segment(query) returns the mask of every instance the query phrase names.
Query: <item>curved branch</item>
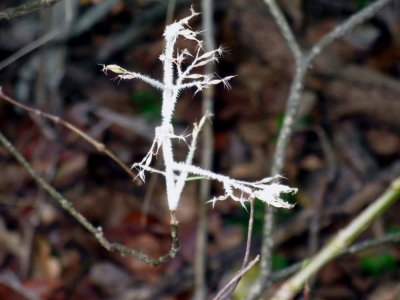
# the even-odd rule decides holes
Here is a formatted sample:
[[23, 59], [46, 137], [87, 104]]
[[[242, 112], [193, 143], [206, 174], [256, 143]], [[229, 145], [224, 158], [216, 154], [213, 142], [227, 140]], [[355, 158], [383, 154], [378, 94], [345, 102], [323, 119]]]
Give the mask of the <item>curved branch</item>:
[[[373, 16], [383, 7], [394, 0], [377, 0], [350, 17], [343, 23], [335, 28], [312, 47], [310, 52], [297, 63], [295, 75], [292, 81], [289, 94], [284, 118], [283, 125], [280, 131], [272, 163], [271, 174], [273, 176], [281, 173], [289, 142], [294, 126], [295, 119], [300, 103], [301, 96], [304, 89], [304, 84], [308, 70], [318, 56], [320, 54], [337, 39], [343, 36], [355, 27]], [[268, 288], [271, 273], [272, 250], [274, 243], [273, 237], [274, 227], [274, 214], [275, 208], [271, 206], [267, 207], [264, 215], [263, 236], [263, 240], [261, 252], [261, 272], [259, 277], [255, 283], [250, 289], [247, 300], [253, 300], [258, 298], [264, 289]], [[281, 32], [283, 32], [288, 43], [292, 43], [291, 38], [294, 36], [287, 24], [282, 14], [273, 13], [274, 18], [276, 18], [276, 22], [280, 28]], [[274, 0], [265, 0], [269, 4], [272, 12]], [[293, 47], [293, 44], [289, 44], [289, 48]], [[292, 53], [296, 52], [292, 49]]]
[[284, 37], [296, 63], [296, 65], [301, 65], [303, 58], [303, 53], [294, 36], [294, 34], [290, 28], [288, 23], [281, 10], [277, 4], [275, 0], [263, 0], [269, 7], [271, 13], [281, 32], [283, 37]]
[[158, 258], [153, 258], [137, 250], [118, 243], [109, 242], [105, 237], [101, 227], [96, 227], [91, 223], [73, 207], [72, 203], [51, 186], [48, 182], [35, 171], [29, 163], [4, 135], [0, 131], [0, 142], [22, 166], [28, 173], [36, 183], [40, 187], [47, 191], [50, 196], [79, 223], [91, 233], [98, 241], [101, 245], [109, 251], [117, 251], [123, 254], [129, 254], [146, 263], [152, 266], [156, 266], [162, 263], [166, 262], [175, 257], [179, 249], [179, 241], [177, 235], [177, 231], [178, 223], [175, 216], [175, 211], [171, 211], [171, 232], [172, 242], [171, 247], [168, 253]]
[[306, 59], [304, 64], [307, 68], [314, 62], [315, 58], [334, 42], [336, 40], [346, 34], [354, 28], [372, 17], [377, 14], [378, 11], [394, 0], [377, 0], [351, 16], [344, 22], [340, 25], [336, 27], [331, 31], [327, 34], [319, 41], [313, 46]]

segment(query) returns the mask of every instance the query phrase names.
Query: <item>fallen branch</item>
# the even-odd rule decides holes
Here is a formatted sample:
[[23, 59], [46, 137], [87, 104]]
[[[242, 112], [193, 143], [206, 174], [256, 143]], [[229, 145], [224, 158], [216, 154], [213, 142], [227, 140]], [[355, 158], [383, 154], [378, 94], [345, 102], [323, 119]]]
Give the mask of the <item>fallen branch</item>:
[[178, 221], [176, 220], [175, 211], [171, 211], [171, 223], [170, 221], [172, 242], [171, 247], [168, 253], [158, 258], [153, 258], [137, 250], [118, 243], [114, 243], [107, 240], [104, 235], [102, 227], [96, 227], [90, 222], [71, 205], [73, 204], [51, 186], [48, 182], [35, 171], [29, 163], [4, 135], [0, 131], [0, 142], [22, 166], [28, 173], [36, 183], [40, 187], [47, 191], [50, 196], [54, 200], [77, 221], [92, 234], [103, 247], [109, 251], [113, 252], [116, 251], [122, 254], [126, 254], [131, 255], [144, 262], [152, 266], [156, 266], [162, 263], [166, 262], [175, 257], [179, 249], [179, 242], [177, 234]]

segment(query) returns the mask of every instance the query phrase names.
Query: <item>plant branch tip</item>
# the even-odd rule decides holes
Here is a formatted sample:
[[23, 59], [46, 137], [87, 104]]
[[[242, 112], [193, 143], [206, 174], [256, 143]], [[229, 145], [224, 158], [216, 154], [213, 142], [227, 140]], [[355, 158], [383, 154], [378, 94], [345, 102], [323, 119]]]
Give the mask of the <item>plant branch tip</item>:
[[[174, 155], [173, 140], [183, 141], [187, 144], [188, 135], [183, 134], [179, 135], [175, 134], [172, 121], [177, 101], [182, 90], [191, 88], [195, 88], [194, 95], [214, 85], [223, 84], [226, 89], [232, 88], [230, 82], [235, 76], [220, 77], [216, 74], [203, 74], [195, 71], [200, 67], [218, 60], [227, 49], [222, 45], [213, 50], [205, 51], [202, 46], [203, 42], [199, 37], [200, 31], [192, 30], [188, 22], [198, 14], [192, 8], [190, 15], [167, 26], [163, 34], [165, 41], [164, 51], [159, 57], [163, 65], [163, 83], [145, 75], [129, 71], [115, 64], [101, 65], [103, 73], [112, 72], [118, 76], [114, 79], [139, 79], [163, 91], [162, 107], [161, 111], [162, 123], [155, 128], [154, 140], [147, 153], [140, 162], [132, 165], [138, 172], [137, 176], [145, 183], [145, 172], [155, 172], [165, 176], [168, 203], [170, 210], [176, 210], [188, 175], [203, 176], [208, 179], [219, 181], [223, 186], [224, 194], [213, 198], [209, 201], [214, 207], [216, 202], [231, 199], [238, 202], [247, 210], [245, 203], [249, 199], [257, 198], [266, 203], [277, 207], [288, 208], [294, 207], [280, 198], [283, 193], [293, 193], [297, 191], [281, 184], [271, 183], [276, 177], [268, 178], [255, 182], [246, 182], [237, 180], [205, 170], [191, 164], [196, 146], [196, 139], [205, 122], [211, 116], [208, 112], [203, 116], [199, 123], [195, 124], [191, 136], [191, 144], [185, 162], [175, 162]], [[179, 37], [190, 40], [199, 47], [192, 53], [187, 49], [177, 49], [176, 42]], [[166, 170], [161, 171], [153, 169], [150, 164], [161, 149]]]

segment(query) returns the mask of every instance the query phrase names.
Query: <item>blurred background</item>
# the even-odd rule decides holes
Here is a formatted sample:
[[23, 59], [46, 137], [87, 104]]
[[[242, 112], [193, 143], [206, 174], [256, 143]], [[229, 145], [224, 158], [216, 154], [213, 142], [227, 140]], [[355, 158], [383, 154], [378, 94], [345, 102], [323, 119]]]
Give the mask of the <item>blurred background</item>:
[[[285, 183], [299, 188], [299, 194], [286, 200], [297, 204], [293, 210], [277, 210], [276, 250], [273, 260], [274, 271], [284, 269], [314, 253], [334, 234], [381, 194], [400, 171], [400, 1], [395, 1], [373, 18], [336, 42], [318, 58], [308, 75], [294, 134], [291, 140], [284, 168]], [[18, 18], [0, 20], [0, 84], [5, 94], [21, 102], [61, 117], [104, 144], [128, 165], [141, 160], [147, 152], [154, 137], [154, 129], [160, 121], [161, 93], [138, 80], [113, 81], [113, 76], [103, 74], [101, 64], [117, 64], [127, 69], [161, 79], [162, 67], [158, 58], [163, 50], [162, 34], [166, 24], [190, 14], [190, 5], [200, 11], [200, 1], [63, 0], [52, 6]], [[210, 295], [218, 291], [240, 266], [243, 258], [249, 213], [234, 201], [219, 201], [212, 210], [211, 205], [199, 202], [198, 181], [191, 182], [186, 186], [178, 210], [181, 251], [171, 262], [153, 268], [133, 257], [107, 252], [87, 231], [50, 199], [4, 148], [0, 148], [0, 299], [183, 299], [191, 299], [193, 292], [196, 233], [199, 205], [207, 205], [208, 236], [206, 284]], [[215, 68], [220, 77], [236, 74], [230, 91], [219, 85], [215, 89], [213, 125], [214, 141], [213, 170], [239, 179], [256, 180], [268, 175], [278, 132], [281, 126], [290, 84], [294, 70], [294, 61], [265, 3], [260, 0], [219, 0], [214, 2], [215, 40], [228, 49]], [[0, 100], [0, 129], [41, 175], [72, 202], [74, 206], [96, 226], [102, 226], [107, 237], [156, 257], [166, 253], [170, 246], [169, 217], [163, 177], [148, 174], [145, 186], [135, 182], [115, 163], [72, 132]], [[337, 259], [324, 267], [313, 282], [312, 299], [400, 299], [400, 251], [398, 244], [379, 247]], [[302, 48], [307, 49], [337, 25], [372, 1], [278, 0]], [[202, 96], [189, 91], [183, 94], [177, 106], [174, 122], [180, 132], [191, 132], [192, 124], [202, 117]], [[400, 232], [400, 205], [395, 205], [363, 234], [360, 240], [381, 237], [388, 233]], [[264, 207], [262, 203], [256, 203], [252, 257], [260, 252], [260, 241]], [[257, 274], [257, 266], [247, 274], [236, 291], [235, 299], [242, 299]], [[28, 2], [4, 0], [0, 2], [0, 11]], [[177, 157], [182, 157], [188, 147], [183, 143], [177, 145]], [[219, 184], [212, 184], [212, 195], [222, 193]], [[192, 28], [201, 30], [201, 16], [192, 23]], [[162, 167], [161, 157], [155, 166]]]

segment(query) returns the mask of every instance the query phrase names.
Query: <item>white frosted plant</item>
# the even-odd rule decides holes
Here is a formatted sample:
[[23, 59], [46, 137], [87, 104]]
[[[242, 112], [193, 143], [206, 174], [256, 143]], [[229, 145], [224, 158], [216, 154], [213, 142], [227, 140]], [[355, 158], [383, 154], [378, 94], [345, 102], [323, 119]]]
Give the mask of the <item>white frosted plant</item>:
[[[203, 177], [209, 180], [215, 180], [223, 184], [224, 194], [210, 200], [214, 205], [216, 201], [221, 201], [229, 198], [239, 202], [244, 206], [244, 202], [256, 198], [266, 203], [277, 207], [290, 208], [294, 206], [281, 199], [281, 194], [296, 193], [297, 189], [273, 182], [281, 176], [270, 177], [254, 182], [249, 182], [238, 180], [206, 170], [192, 164], [198, 134], [208, 116], [204, 116], [199, 123], [194, 125], [188, 153], [185, 162], [175, 162], [172, 140], [182, 140], [186, 142], [187, 136], [175, 135], [172, 119], [176, 103], [182, 90], [193, 88], [196, 94], [209, 86], [222, 83], [225, 87], [230, 88], [229, 80], [234, 76], [220, 78], [213, 74], [198, 74], [198, 68], [207, 64], [217, 62], [223, 51], [223, 47], [207, 52], [203, 50], [202, 40], [198, 37], [200, 32], [192, 30], [188, 24], [190, 20], [199, 14], [191, 9], [191, 15], [166, 27], [164, 32], [165, 46], [164, 51], [159, 58], [163, 65], [163, 82], [135, 72], [131, 72], [117, 65], [106, 65], [102, 67], [104, 72], [110, 71], [117, 74], [117, 78], [122, 80], [131, 79], [140, 79], [158, 89], [162, 90], [162, 123], [155, 130], [155, 137], [149, 151], [141, 162], [133, 164], [131, 168], [135, 168], [139, 171], [138, 176], [145, 182], [145, 171], [161, 173], [165, 177], [168, 203], [170, 211], [176, 211], [182, 191], [189, 174]], [[197, 45], [196, 49], [193, 54], [187, 49], [176, 49], [176, 42], [179, 36], [192, 41]], [[164, 171], [160, 171], [151, 167], [152, 160], [161, 150], [165, 167]]]

